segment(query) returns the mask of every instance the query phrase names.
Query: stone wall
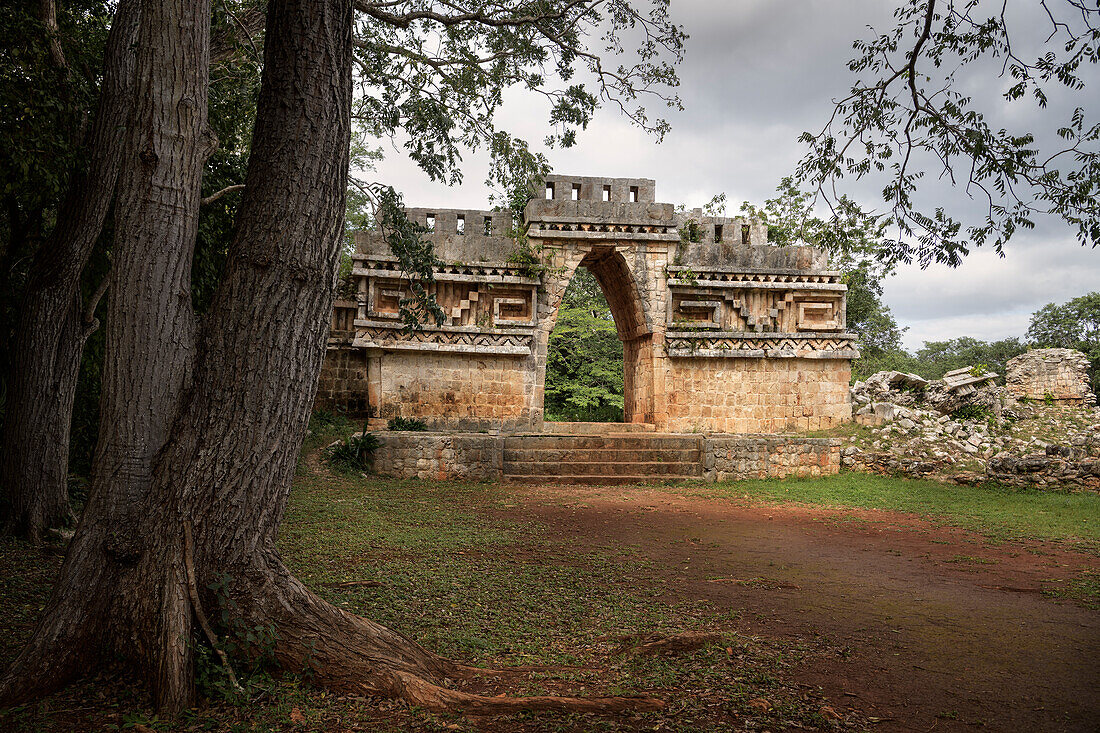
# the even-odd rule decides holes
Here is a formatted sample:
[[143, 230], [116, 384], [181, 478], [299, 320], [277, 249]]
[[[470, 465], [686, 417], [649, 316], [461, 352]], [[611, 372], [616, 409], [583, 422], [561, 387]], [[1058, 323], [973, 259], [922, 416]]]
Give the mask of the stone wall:
[[706, 449], [709, 454], [708, 474], [718, 481], [832, 475], [839, 472], [841, 457], [841, 440], [833, 438], [794, 438], [787, 436], [763, 435], [747, 436], [713, 436], [706, 441]]
[[503, 442], [499, 437], [480, 434], [450, 434], [382, 431], [377, 433], [380, 444], [374, 455], [373, 469], [377, 474], [388, 477], [442, 480], [498, 480], [502, 476]]
[[1006, 367], [1006, 387], [1013, 396], [1039, 400], [1047, 399], [1088, 404], [1095, 403], [1095, 398], [1089, 386], [1089, 361], [1087, 356], [1079, 351], [1069, 349], [1053, 348], [1031, 350], [1008, 361]]
[[1100, 438], [1079, 446], [1049, 445], [1044, 452], [1025, 456], [1001, 455], [992, 458], [987, 467], [987, 478], [1002, 484], [1035, 488], [1077, 491], [1100, 492]]
[[[385, 477], [445, 480], [499, 480], [503, 479], [505, 436], [474, 433], [395, 432], [380, 431], [375, 433], [380, 442], [373, 463], [374, 472]], [[714, 436], [702, 437], [701, 457], [704, 481], [715, 481], [831, 475], [837, 473], [841, 464], [841, 440], [779, 435]]]
[[385, 354], [378, 358], [379, 388], [384, 397], [378, 416], [387, 419], [399, 416], [424, 420], [430, 428], [469, 431], [487, 430], [502, 431], [530, 429], [536, 417], [531, 410], [534, 382], [521, 357], [452, 353], [398, 352]]
[[667, 375], [669, 383], [666, 430], [683, 432], [701, 430], [725, 433], [775, 433], [787, 431], [808, 431], [832, 428], [851, 419], [849, 392], [850, 367], [848, 361], [790, 358], [703, 358], [672, 360]]
[[366, 416], [368, 409], [368, 360], [365, 351], [329, 346], [321, 370], [314, 409], [328, 410], [334, 412], [342, 412], [354, 417]]

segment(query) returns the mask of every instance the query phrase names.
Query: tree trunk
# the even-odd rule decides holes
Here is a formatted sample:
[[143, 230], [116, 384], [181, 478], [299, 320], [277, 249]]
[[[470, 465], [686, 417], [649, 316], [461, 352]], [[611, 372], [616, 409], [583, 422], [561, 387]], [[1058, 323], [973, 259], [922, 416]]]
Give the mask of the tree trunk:
[[[187, 578], [193, 572], [203, 605], [214, 607], [208, 584], [220, 583], [235, 621], [275, 628], [275, 659], [290, 671], [312, 670], [314, 680], [339, 691], [393, 695], [433, 709], [465, 709], [481, 713], [527, 709], [607, 710], [655, 707], [655, 701], [554, 698], [486, 698], [442, 688], [445, 679], [469, 676], [471, 670], [428, 651], [406, 637], [322, 601], [286, 570], [275, 547], [324, 354], [342, 236], [351, 106], [351, 5], [345, 0], [272, 0], [268, 5], [264, 73], [246, 185], [225, 275], [201, 330], [193, 378], [144, 486], [134, 492], [134, 481], [97, 480], [53, 598], [31, 642], [0, 682], [0, 706], [58, 687], [98, 650], [125, 656], [151, 679], [158, 708], [170, 713], [189, 703], [191, 692], [191, 622]], [[157, 373], [170, 373], [155, 357], [185, 361], [187, 355], [162, 342], [153, 350], [141, 341], [117, 339], [108, 343]], [[141, 535], [128, 542], [118, 538], [132, 527], [118, 522], [140, 517]], [[117, 378], [104, 382], [117, 404], [126, 386]], [[143, 284], [118, 281], [117, 287], [137, 289]], [[177, 293], [160, 289], [161, 296], [170, 301]], [[167, 304], [132, 303], [163, 310]], [[117, 419], [135, 419], [120, 410]], [[123, 321], [136, 315], [121, 311]]]
[[59, 211], [57, 223], [49, 239], [36, 253], [25, 292], [13, 346], [3, 434], [0, 446], [0, 488], [6, 496], [6, 530], [37, 543], [44, 529], [64, 525], [71, 517], [67, 488], [69, 432], [80, 361], [87, 329], [80, 300], [80, 275], [97, 240], [114, 196], [132, 94], [135, 43], [139, 10], [137, 0], [121, 0], [115, 15], [105, 55], [105, 70], [96, 114], [87, 147], [88, 165], [76, 174]]
[[[177, 709], [191, 701], [189, 660], [190, 610], [182, 580], [180, 555], [163, 549], [174, 537], [156, 533], [156, 517], [172, 504], [164, 496], [151, 493], [155, 458], [163, 446], [191, 372], [194, 356], [194, 317], [191, 309], [190, 270], [198, 219], [202, 165], [212, 146], [206, 134], [210, 5], [203, 0], [141, 3], [134, 66], [132, 86], [124, 91], [133, 102], [126, 124], [118, 175], [118, 195], [103, 380], [100, 435], [95, 456], [89, 500], [52, 597], [31, 641], [0, 684], [0, 697], [24, 698], [61, 686], [102, 651], [128, 659], [153, 679], [160, 707]], [[126, 590], [135, 573], [145, 571], [149, 596], [131, 597]], [[150, 556], [159, 559], [157, 568], [146, 567]]]

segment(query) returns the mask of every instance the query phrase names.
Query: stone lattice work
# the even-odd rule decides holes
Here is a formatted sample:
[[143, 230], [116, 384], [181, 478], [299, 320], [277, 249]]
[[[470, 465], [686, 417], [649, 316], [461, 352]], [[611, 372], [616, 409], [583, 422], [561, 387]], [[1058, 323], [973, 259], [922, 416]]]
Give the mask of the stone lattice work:
[[368, 406], [376, 417], [421, 417], [438, 429], [509, 431], [541, 429], [547, 346], [565, 290], [578, 267], [587, 267], [599, 282], [612, 311], [624, 351], [625, 420], [653, 424], [660, 430], [744, 433], [828, 428], [850, 418], [848, 383], [851, 359], [857, 356], [853, 336], [844, 331], [846, 289], [821, 252], [806, 246], [777, 247], [766, 244], [766, 226], [740, 218], [704, 217], [700, 210], [679, 214], [671, 204], [656, 203], [653, 180], [550, 176], [525, 209], [528, 245], [543, 263], [539, 275], [514, 264], [517, 244], [506, 235], [512, 224], [505, 212], [408, 208], [410, 218], [426, 226], [440, 264], [429, 287], [444, 311], [445, 321], [408, 331], [401, 314], [402, 301], [410, 297], [409, 283], [378, 232], [358, 232], [353, 272], [358, 292], [353, 308], [344, 303], [335, 311], [329, 359], [318, 400], [327, 404], [358, 389], [365, 397], [347, 404]]
[[1083, 353], [1072, 349], [1052, 348], [1031, 350], [1008, 361], [1006, 367], [1006, 387], [1013, 396], [1039, 400], [1050, 399], [1060, 401], [1093, 404], [1096, 399], [1089, 386], [1089, 358]]

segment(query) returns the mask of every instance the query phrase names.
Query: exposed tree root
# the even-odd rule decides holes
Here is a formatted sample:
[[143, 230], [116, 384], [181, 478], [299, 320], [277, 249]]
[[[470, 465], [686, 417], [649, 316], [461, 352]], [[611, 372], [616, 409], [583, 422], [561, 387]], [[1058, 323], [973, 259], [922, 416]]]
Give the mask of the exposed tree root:
[[392, 696], [435, 712], [459, 712], [477, 715], [488, 715], [530, 711], [548, 711], [598, 713], [646, 712], [662, 710], [664, 702], [656, 698], [635, 697], [579, 698], [551, 696], [511, 697], [493, 697], [471, 694], [444, 688], [420, 677], [403, 672], [393, 672]]
[[723, 637], [720, 633], [708, 632], [685, 632], [680, 634], [665, 636], [652, 635], [644, 637], [632, 644], [620, 646], [613, 654], [625, 654], [629, 656], [671, 655], [694, 651], [705, 646], [721, 641]]
[[194, 613], [208, 641], [214, 649], [222, 663], [228, 679], [231, 685], [236, 692], [240, 693], [244, 691], [237, 679], [231, 663], [222, 647], [216, 634], [211, 627], [201, 604], [193, 558], [193, 532], [191, 522], [186, 520], [183, 525], [184, 533], [184, 559], [189, 599]]
[[540, 671], [556, 671], [586, 669], [546, 666], [491, 670], [465, 665], [429, 652], [414, 641], [369, 620], [350, 614], [323, 601], [292, 576], [275, 556], [264, 559], [265, 569], [251, 576], [265, 578], [264, 588], [243, 588], [242, 598], [278, 599], [279, 603], [265, 607], [264, 616], [251, 618], [248, 623], [277, 624], [277, 658], [290, 669], [310, 668], [316, 683], [338, 691], [387, 696], [436, 712], [459, 712], [477, 715], [507, 714], [522, 711], [550, 711], [608, 713], [660, 710], [664, 701], [648, 697], [619, 697], [585, 698], [549, 696], [520, 697], [486, 696], [446, 688], [447, 680], [468, 680], [481, 676], [502, 678]]
[[383, 583], [379, 581], [347, 581], [345, 582], [325, 583], [325, 587], [336, 589], [341, 589], [361, 587], [384, 587]]

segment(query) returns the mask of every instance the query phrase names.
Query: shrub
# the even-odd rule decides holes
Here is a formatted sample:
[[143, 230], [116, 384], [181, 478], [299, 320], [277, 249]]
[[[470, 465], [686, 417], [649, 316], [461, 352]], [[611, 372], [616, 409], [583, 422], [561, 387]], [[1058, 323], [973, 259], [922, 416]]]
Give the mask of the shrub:
[[955, 420], [966, 420], [987, 421], [993, 417], [993, 413], [988, 407], [980, 405], [970, 404], [958, 408], [951, 413], [951, 418]]
[[387, 428], [392, 431], [425, 431], [428, 429], [424, 420], [415, 418], [394, 417], [388, 421]]
[[372, 433], [362, 433], [351, 437], [331, 447], [328, 452], [328, 462], [332, 465], [351, 470], [365, 470], [369, 468], [372, 458], [380, 443], [377, 437]]

